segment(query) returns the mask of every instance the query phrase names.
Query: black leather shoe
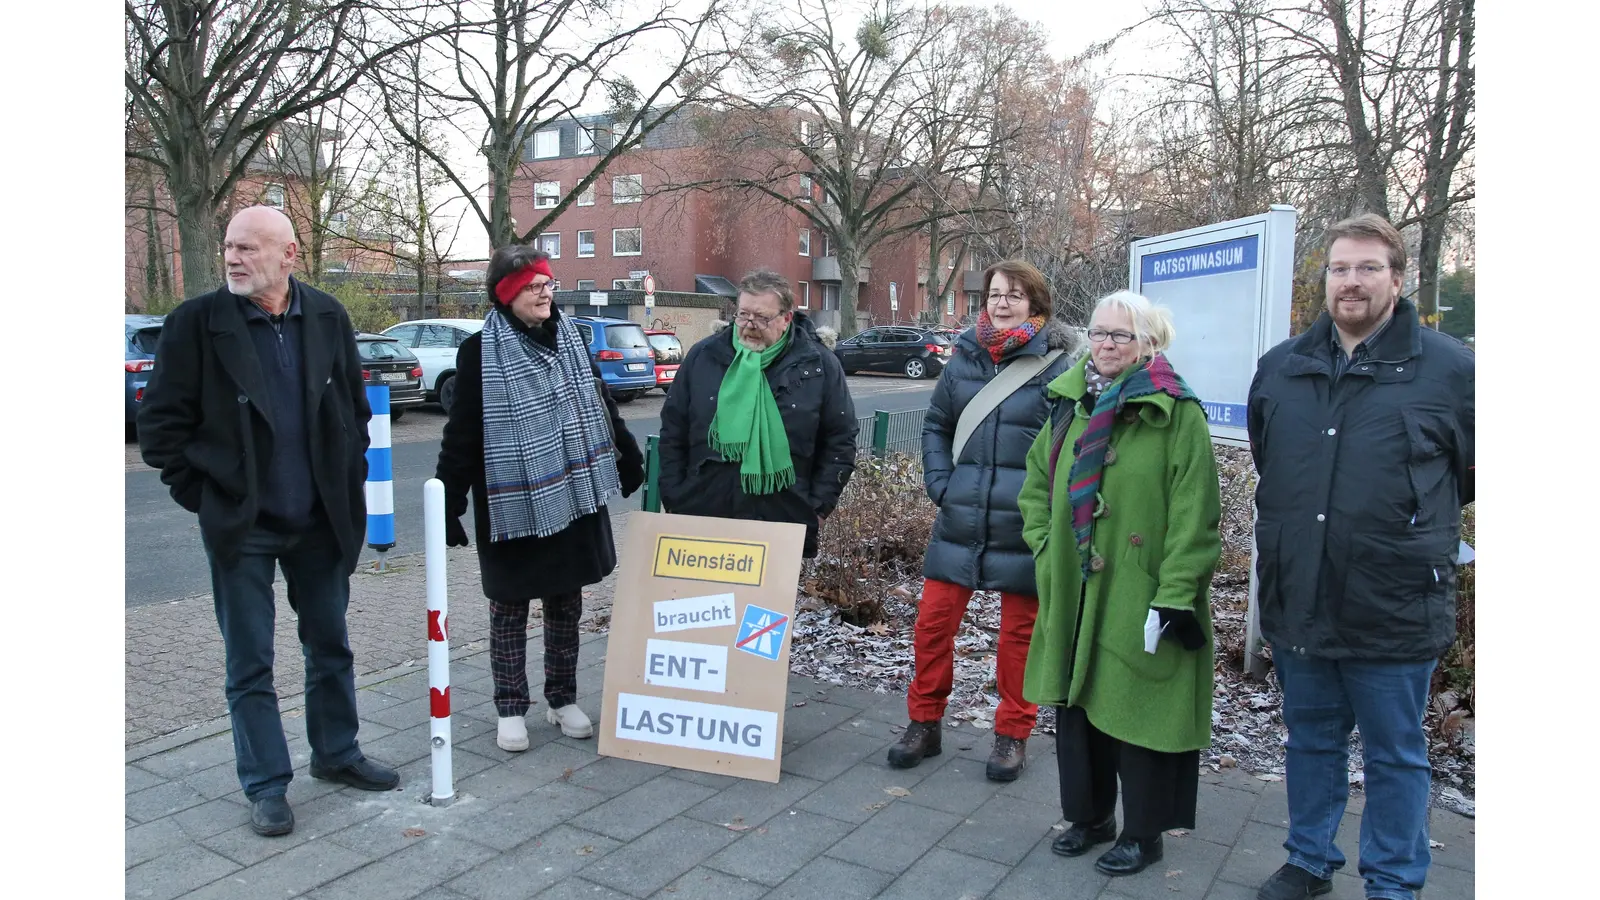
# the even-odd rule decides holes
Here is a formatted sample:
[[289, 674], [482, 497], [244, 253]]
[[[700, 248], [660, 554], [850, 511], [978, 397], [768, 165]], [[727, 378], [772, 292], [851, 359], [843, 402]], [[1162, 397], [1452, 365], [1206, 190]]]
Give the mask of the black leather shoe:
[[1330, 893], [1332, 889], [1332, 882], [1328, 879], [1321, 879], [1304, 869], [1294, 865], [1286, 863], [1265, 882], [1257, 893], [1258, 900], [1301, 900]]
[[257, 798], [251, 804], [250, 827], [260, 836], [278, 836], [290, 834], [294, 827], [294, 817], [292, 811], [283, 794]]
[[342, 783], [361, 790], [374, 791], [384, 791], [393, 789], [399, 784], [399, 776], [396, 771], [367, 759], [363, 758], [337, 769], [323, 769], [313, 765], [310, 769], [310, 774], [315, 779]]
[[1113, 814], [1100, 823], [1091, 825], [1073, 824], [1065, 832], [1054, 839], [1051, 844], [1052, 851], [1060, 855], [1071, 857], [1081, 856], [1095, 845], [1112, 841], [1117, 837], [1116, 818]]
[[938, 756], [942, 751], [941, 721], [925, 722], [911, 721], [900, 740], [888, 750], [887, 762], [894, 768], [911, 768], [917, 766], [925, 757]]
[[1110, 876], [1123, 876], [1135, 874], [1163, 858], [1164, 852], [1162, 836], [1144, 839], [1121, 837], [1114, 846], [1096, 861], [1095, 869], [1101, 873]]

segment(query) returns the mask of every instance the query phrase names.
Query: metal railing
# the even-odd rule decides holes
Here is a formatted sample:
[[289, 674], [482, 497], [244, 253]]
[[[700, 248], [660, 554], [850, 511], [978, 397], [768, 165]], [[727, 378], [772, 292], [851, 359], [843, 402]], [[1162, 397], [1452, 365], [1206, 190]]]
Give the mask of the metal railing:
[[[871, 456], [881, 458], [890, 453], [903, 453], [920, 456], [922, 428], [927, 408], [892, 412], [879, 410], [873, 416], [858, 417], [857, 457]], [[645, 482], [640, 493], [640, 510], [659, 513], [661, 507], [659, 482], [660, 476], [659, 435], [653, 434], [647, 437], [645, 469]]]

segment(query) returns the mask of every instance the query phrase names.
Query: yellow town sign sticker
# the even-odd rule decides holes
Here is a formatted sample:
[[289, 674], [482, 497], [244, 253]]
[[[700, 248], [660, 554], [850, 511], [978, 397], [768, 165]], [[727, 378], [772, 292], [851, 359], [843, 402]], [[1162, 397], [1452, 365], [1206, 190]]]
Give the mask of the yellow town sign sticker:
[[659, 535], [654, 559], [653, 576], [759, 587], [763, 581], [768, 544], [764, 542], [729, 541], [674, 535]]

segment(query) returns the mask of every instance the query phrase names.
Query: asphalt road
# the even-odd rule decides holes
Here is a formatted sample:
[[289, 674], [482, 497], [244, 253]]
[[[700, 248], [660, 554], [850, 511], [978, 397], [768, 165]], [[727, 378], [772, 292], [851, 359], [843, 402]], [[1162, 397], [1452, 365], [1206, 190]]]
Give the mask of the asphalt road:
[[[136, 449], [129, 445], [129, 465], [125, 485], [125, 574], [126, 606], [134, 607], [211, 592], [210, 577], [195, 517], [174, 504], [156, 472], [138, 463]], [[392, 455], [395, 487], [396, 545], [390, 555], [417, 553], [423, 549], [422, 486], [434, 472], [444, 415], [432, 404], [408, 410], [400, 422], [394, 423]], [[866, 375], [849, 378], [858, 416], [869, 416], [874, 410], [899, 411], [926, 407], [935, 382], [912, 382], [900, 377]], [[659, 431], [660, 394], [653, 394], [621, 407], [630, 430], [643, 447], [646, 437]], [[363, 553], [363, 562], [376, 561], [377, 553], [369, 548]], [[474, 529], [470, 514], [462, 519], [470, 535]], [[637, 506], [639, 494], [622, 501]]]

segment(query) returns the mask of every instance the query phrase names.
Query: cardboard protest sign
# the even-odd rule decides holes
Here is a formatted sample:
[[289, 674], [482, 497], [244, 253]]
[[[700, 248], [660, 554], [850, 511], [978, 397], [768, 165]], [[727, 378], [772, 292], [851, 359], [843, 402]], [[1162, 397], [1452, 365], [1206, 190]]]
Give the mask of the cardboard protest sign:
[[789, 661], [789, 638], [805, 533], [801, 525], [637, 512], [631, 513], [613, 601], [599, 739], [600, 754], [774, 783], [779, 777]]

